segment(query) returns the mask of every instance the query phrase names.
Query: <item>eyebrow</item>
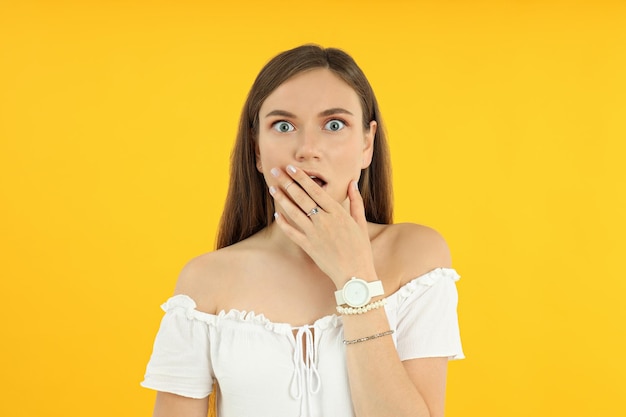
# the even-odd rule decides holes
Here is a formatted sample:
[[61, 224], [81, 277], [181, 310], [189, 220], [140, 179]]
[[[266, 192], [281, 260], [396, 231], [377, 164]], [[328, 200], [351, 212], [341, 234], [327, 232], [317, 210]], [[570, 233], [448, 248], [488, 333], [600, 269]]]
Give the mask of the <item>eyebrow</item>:
[[[344, 114], [353, 115], [353, 113], [343, 108], [332, 108], [323, 111], [318, 114], [318, 117], [324, 117], [336, 114]], [[281, 116], [285, 117], [294, 118], [297, 116], [290, 112], [283, 110], [274, 110], [270, 112], [264, 117]]]

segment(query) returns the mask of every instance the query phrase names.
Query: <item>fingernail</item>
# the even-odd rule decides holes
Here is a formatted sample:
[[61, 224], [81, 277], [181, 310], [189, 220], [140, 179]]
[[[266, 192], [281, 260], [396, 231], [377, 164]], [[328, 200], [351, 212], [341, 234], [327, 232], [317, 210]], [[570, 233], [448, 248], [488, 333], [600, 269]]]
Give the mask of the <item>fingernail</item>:
[[356, 190], [358, 191], [359, 190], [358, 186], [358, 182], [357, 181], [353, 181], [353, 185], [355, 189]]
[[278, 177], [279, 173], [279, 170], [277, 168], [273, 168], [271, 169], [271, 173], [274, 177]]
[[274, 186], [270, 186], [269, 191], [271, 195], [274, 195], [276, 192], [276, 188]]
[[275, 212], [274, 214], [274, 218], [277, 219], [279, 215], [278, 212]]
[[296, 173], [296, 168], [294, 166], [290, 165], [288, 165], [286, 169], [292, 173]]

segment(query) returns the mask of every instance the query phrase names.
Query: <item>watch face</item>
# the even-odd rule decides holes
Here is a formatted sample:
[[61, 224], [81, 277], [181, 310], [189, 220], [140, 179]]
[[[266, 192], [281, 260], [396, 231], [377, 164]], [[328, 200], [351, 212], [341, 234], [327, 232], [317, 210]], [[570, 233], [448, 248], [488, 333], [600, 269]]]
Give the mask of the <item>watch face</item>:
[[368, 302], [370, 298], [369, 293], [369, 289], [365, 281], [355, 279], [348, 282], [344, 288], [344, 299], [346, 303], [350, 306], [355, 307], [360, 307], [364, 305]]

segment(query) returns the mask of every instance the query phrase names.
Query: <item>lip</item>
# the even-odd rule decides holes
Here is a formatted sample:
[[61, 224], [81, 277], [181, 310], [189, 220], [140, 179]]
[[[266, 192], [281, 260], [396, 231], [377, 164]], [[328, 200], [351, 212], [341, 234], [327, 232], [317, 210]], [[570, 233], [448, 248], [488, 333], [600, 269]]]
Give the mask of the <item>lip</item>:
[[317, 172], [313, 171], [305, 170], [307, 169], [301, 169], [311, 178], [316, 178], [324, 182], [322, 188], [324, 188], [327, 186], [328, 182], [322, 175]]

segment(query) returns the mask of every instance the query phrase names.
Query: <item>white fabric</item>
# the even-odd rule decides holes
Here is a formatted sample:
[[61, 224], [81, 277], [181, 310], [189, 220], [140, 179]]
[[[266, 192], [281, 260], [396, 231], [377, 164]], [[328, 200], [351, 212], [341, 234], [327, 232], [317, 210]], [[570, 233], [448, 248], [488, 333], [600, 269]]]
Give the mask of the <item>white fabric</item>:
[[[261, 314], [234, 310], [213, 315], [198, 311], [195, 302], [187, 295], [176, 295], [161, 306], [165, 313], [155, 341], [153, 351], [142, 386], [193, 398], [204, 398], [211, 392], [214, 379], [219, 382], [218, 415], [224, 417], [269, 416], [273, 417], [318, 416], [354, 417], [348, 383], [341, 317], [334, 315], [324, 317], [309, 325], [295, 328], [285, 323], [272, 323]], [[386, 311], [400, 360], [429, 357], [463, 358], [456, 311], [458, 298], [455, 282], [460, 278], [453, 269], [439, 268], [412, 280], [387, 298]], [[306, 357], [303, 357], [303, 344], [306, 345]]]

